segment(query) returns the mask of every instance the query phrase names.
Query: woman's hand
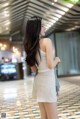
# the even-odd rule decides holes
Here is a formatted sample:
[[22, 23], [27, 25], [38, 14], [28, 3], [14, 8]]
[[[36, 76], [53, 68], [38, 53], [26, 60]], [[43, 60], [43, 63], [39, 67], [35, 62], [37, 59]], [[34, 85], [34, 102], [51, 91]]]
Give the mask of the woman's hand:
[[31, 71], [34, 73], [38, 72], [36, 71], [38, 70], [36, 65], [35, 65], [31, 67]]
[[61, 61], [59, 57], [55, 57], [55, 60], [57, 64], [58, 65]]

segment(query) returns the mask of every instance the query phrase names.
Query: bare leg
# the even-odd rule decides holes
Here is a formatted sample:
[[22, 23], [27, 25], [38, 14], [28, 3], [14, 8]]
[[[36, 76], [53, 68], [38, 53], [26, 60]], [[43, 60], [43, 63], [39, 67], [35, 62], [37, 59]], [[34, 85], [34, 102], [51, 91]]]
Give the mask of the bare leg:
[[49, 119], [47, 117], [47, 113], [44, 106], [43, 102], [38, 102], [41, 114], [41, 119]]
[[47, 113], [48, 119], [58, 119], [57, 107], [57, 103], [55, 102], [49, 103], [45, 102], [44, 105]]

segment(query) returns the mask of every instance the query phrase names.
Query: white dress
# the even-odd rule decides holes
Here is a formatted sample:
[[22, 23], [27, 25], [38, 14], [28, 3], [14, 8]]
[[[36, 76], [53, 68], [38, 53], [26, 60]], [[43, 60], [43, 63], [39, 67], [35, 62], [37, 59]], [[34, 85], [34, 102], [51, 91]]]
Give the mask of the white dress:
[[55, 79], [55, 74], [54, 69], [49, 69], [47, 65], [46, 54], [46, 53], [41, 50], [40, 51], [41, 55], [41, 59], [38, 69], [38, 73], [34, 78], [33, 87], [32, 94], [32, 98], [36, 99], [37, 102], [57, 102], [56, 90]]

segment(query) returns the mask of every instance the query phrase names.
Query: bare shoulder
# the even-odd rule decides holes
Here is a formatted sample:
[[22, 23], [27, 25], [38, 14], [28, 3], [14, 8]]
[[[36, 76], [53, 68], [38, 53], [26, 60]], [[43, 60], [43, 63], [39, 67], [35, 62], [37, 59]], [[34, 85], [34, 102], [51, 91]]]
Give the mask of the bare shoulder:
[[49, 45], [47, 46], [52, 45], [52, 43], [51, 39], [47, 38], [44, 38], [44, 42], [45, 46]]
[[51, 42], [51, 39], [49, 38], [44, 38], [44, 42]]

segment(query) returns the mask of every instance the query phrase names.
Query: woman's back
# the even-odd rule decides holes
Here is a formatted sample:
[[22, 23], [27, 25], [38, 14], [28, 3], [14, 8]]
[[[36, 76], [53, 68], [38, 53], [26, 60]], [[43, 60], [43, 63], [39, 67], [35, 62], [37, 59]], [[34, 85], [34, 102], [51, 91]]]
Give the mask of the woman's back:
[[38, 72], [44, 72], [50, 70], [48, 67], [46, 57], [46, 52], [45, 52], [40, 49], [40, 53], [41, 57], [38, 68]]
[[[37, 99], [38, 102], [56, 102], [57, 100], [56, 94], [55, 77], [54, 68], [49, 68], [48, 66], [47, 55], [48, 55], [46, 51], [46, 46], [45, 48], [46, 44], [46, 40], [49, 40], [45, 38], [40, 40], [40, 44], [38, 45], [40, 45], [39, 52], [40, 50], [41, 60], [38, 53], [37, 58], [39, 59], [37, 59], [39, 64], [38, 67], [38, 72], [34, 80], [33, 91], [33, 98]], [[53, 55], [52, 51], [51, 54]]]
[[[41, 44], [39, 44], [40, 46], [40, 50], [39, 48], [40, 51], [41, 59], [39, 63], [38, 70], [38, 72], [43, 72], [51, 70], [48, 68], [48, 67], [46, 54], [46, 50], [45, 46], [46, 42], [45, 43], [46, 39], [45, 38], [43, 39], [41, 39], [39, 43]], [[53, 57], [54, 59], [54, 53], [52, 53]]]

